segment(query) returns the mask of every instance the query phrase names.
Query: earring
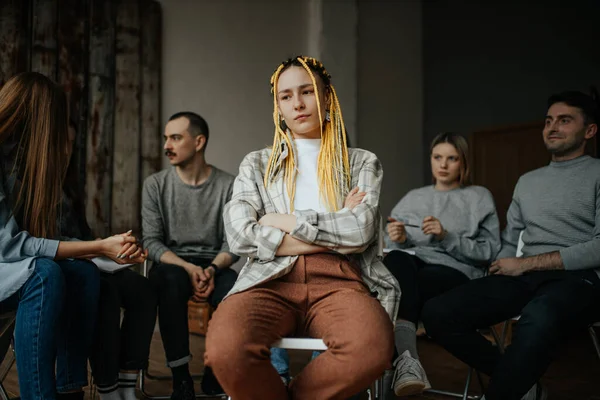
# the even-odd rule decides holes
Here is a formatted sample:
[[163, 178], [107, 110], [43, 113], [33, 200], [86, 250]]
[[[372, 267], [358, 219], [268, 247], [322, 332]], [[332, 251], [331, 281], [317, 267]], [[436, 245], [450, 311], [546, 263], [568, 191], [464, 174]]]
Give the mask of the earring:
[[280, 127], [283, 132], [286, 132], [288, 129], [288, 127], [284, 119], [283, 119], [280, 114], [279, 118], [280, 122]]
[[328, 122], [332, 121], [331, 120], [330, 114], [328, 109], [327, 111], [326, 109], [325, 120]]

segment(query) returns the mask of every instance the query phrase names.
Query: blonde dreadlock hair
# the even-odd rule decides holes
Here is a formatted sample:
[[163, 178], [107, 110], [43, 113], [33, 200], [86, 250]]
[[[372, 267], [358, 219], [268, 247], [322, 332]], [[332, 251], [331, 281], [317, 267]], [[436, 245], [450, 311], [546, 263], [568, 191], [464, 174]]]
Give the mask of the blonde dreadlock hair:
[[[313, 85], [315, 96], [319, 97], [319, 93], [315, 73], [320, 76], [324, 84], [324, 90], [328, 92], [330, 104], [329, 111], [329, 118], [324, 122], [322, 106], [318, 100], [317, 105], [321, 134], [321, 147], [318, 158], [318, 181], [320, 189], [320, 196], [329, 211], [337, 211], [342, 207], [345, 197], [350, 189], [351, 180], [346, 132], [338, 97], [334, 88], [330, 81], [331, 77], [322, 63], [312, 57], [298, 56], [287, 60], [278, 66], [271, 78], [271, 89], [274, 104], [273, 119], [275, 127], [275, 132], [272, 150], [265, 173], [264, 183], [267, 188], [280, 172], [282, 167], [290, 201], [290, 211], [294, 210], [295, 187], [297, 172], [297, 158], [292, 136], [288, 128], [282, 129], [282, 121], [278, 106], [277, 95], [277, 85], [280, 74], [291, 66], [303, 67], [309, 75]], [[281, 164], [277, 164], [280, 159], [283, 159]]]

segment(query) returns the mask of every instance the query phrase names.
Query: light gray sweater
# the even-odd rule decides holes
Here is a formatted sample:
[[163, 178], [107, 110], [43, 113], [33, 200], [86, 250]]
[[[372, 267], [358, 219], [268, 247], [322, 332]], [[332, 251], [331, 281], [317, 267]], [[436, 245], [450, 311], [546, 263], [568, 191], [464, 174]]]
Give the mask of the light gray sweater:
[[520, 232], [523, 231], [523, 256], [531, 256], [555, 251], [559, 251], [566, 270], [588, 269], [594, 268], [600, 277], [600, 160], [587, 156], [583, 156], [572, 160], [560, 162], [552, 162], [547, 166], [527, 173], [520, 178], [515, 188], [512, 201], [507, 214], [507, 226], [502, 235], [502, 249], [497, 258], [515, 257]]
[[12, 213], [8, 198], [7, 192], [13, 186], [13, 182], [7, 182], [5, 177], [0, 172], [0, 302], [9, 297], [22, 287], [32, 273], [36, 258], [43, 257], [54, 259], [60, 242], [53, 240], [33, 237], [27, 232], [20, 229]]
[[161, 255], [170, 250], [179, 256], [188, 256], [212, 259], [220, 252], [228, 252], [235, 262], [239, 257], [230, 252], [225, 233], [223, 218], [223, 210], [225, 205], [231, 198], [234, 177], [212, 165], [211, 174], [205, 182], [196, 186], [187, 185], [179, 178], [174, 166], [149, 176], [144, 183], [142, 197], [142, 216], [143, 244], [149, 251], [149, 259], [159, 263]]
[[[386, 231], [386, 247], [394, 249], [408, 249], [414, 252], [417, 257], [426, 263], [447, 266], [460, 271], [472, 279], [483, 275], [486, 267], [493, 261], [500, 248], [499, 223], [492, 195], [486, 188], [474, 185], [447, 191], [438, 191], [432, 185], [410, 191], [393, 209], [391, 215], [396, 220], [416, 225], [420, 227], [406, 227], [407, 241], [402, 244], [391, 241]], [[432, 235], [426, 235], [421, 231], [422, 221], [427, 216], [434, 216], [440, 221], [447, 233], [442, 241], [435, 240]]]

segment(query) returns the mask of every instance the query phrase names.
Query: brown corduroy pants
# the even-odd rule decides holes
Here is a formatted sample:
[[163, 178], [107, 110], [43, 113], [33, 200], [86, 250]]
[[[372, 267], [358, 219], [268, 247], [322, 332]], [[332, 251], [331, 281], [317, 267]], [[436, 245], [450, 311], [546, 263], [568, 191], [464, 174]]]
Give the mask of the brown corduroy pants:
[[[361, 278], [359, 269], [344, 258], [333, 254], [318, 254], [299, 257], [291, 272], [284, 276], [230, 296], [222, 302], [210, 321], [206, 341], [205, 364], [211, 367], [226, 393], [234, 400], [281, 400], [285, 399], [314, 400], [345, 399], [366, 388], [389, 368], [393, 352], [393, 327], [389, 317], [376, 298], [371, 296]], [[290, 336], [322, 338], [329, 349], [310, 362], [292, 382], [288, 391], [270, 361], [270, 346], [280, 338]]]

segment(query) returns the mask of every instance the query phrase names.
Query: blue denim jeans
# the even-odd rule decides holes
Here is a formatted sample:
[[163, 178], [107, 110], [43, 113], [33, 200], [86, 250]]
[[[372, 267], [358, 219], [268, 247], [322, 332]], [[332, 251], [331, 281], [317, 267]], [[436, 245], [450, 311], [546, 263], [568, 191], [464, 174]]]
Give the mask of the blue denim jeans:
[[38, 258], [35, 263], [34, 272], [22, 287], [12, 296], [0, 303], [0, 312], [17, 310], [16, 324], [14, 334], [20, 392], [20, 398], [24, 400], [36, 399], [49, 400], [55, 399], [57, 392], [65, 392], [75, 390], [87, 385], [87, 359], [93, 335], [99, 289], [99, 272], [93, 263], [80, 260], [69, 260], [55, 261], [45, 258]]
[[[282, 376], [289, 377], [289, 357], [288, 353], [286, 349], [276, 348], [271, 348], [271, 363], [276, 370], [278, 374]], [[313, 351], [311, 360], [316, 358], [320, 353], [319, 351]]]

